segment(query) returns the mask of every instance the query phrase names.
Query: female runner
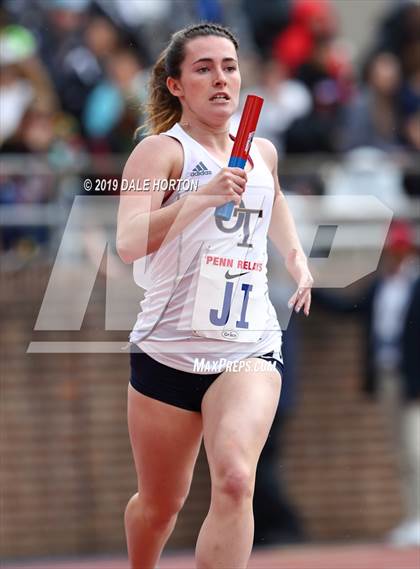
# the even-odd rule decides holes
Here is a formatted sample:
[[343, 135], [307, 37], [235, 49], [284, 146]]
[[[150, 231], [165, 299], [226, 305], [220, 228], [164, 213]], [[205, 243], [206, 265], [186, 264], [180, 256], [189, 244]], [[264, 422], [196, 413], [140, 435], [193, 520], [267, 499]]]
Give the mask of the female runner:
[[[128, 426], [138, 480], [138, 491], [130, 500], [125, 511], [125, 528], [131, 568], [154, 569], [176, 522], [177, 516], [187, 498], [199, 449], [203, 438], [211, 475], [211, 504], [196, 543], [196, 565], [198, 569], [246, 568], [253, 544], [252, 500], [257, 462], [268, 435], [279, 400], [282, 370], [281, 333], [273, 307], [268, 297], [266, 271], [268, 234], [286, 261], [286, 265], [298, 286], [288, 305], [309, 315], [313, 280], [291, 216], [277, 179], [277, 156], [274, 146], [266, 139], [255, 138], [245, 170], [226, 167], [234, 143], [229, 131], [230, 120], [237, 108], [241, 82], [236, 39], [228, 28], [206, 22], [177, 31], [153, 68], [150, 87], [149, 124], [151, 135], [142, 140], [129, 157], [123, 175], [129, 189], [121, 194], [116, 242], [120, 258], [148, 279], [141, 311], [131, 335], [131, 375], [128, 391]], [[230, 222], [215, 217], [215, 207], [233, 201], [236, 207]]]

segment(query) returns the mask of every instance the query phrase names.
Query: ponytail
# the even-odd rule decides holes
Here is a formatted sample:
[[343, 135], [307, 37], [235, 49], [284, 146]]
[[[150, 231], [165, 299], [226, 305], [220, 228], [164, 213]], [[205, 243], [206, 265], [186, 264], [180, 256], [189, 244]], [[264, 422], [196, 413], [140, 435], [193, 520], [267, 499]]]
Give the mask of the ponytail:
[[182, 112], [182, 108], [178, 97], [172, 95], [167, 87], [166, 82], [168, 75], [166, 68], [166, 60], [167, 50], [165, 49], [160, 55], [156, 63], [153, 68], [149, 82], [149, 99], [146, 106], [147, 119], [144, 127], [148, 134], [158, 134], [170, 129], [174, 124], [180, 120]]

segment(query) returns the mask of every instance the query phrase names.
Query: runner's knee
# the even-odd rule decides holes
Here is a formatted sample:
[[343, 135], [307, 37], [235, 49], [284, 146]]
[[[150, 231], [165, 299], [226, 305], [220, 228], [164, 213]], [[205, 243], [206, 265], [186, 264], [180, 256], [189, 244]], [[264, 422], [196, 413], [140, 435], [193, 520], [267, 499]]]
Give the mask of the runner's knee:
[[254, 488], [254, 475], [248, 466], [230, 460], [218, 465], [215, 469], [214, 480], [212, 481], [215, 496], [227, 501], [231, 506], [243, 503], [244, 501], [252, 499]]
[[184, 504], [187, 496], [172, 496], [164, 499], [161, 497], [147, 497], [136, 493], [130, 500], [126, 509], [126, 521], [137, 517], [142, 519], [151, 527], [157, 530], [164, 528], [173, 523]]

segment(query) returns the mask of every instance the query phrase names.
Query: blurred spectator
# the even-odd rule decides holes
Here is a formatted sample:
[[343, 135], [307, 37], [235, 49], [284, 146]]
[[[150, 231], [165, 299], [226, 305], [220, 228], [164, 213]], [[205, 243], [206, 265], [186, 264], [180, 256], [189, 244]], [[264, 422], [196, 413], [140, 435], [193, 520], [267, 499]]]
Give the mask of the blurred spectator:
[[[41, 204], [46, 203], [54, 197], [55, 185], [55, 178], [46, 165], [38, 162], [21, 168], [22, 173], [18, 173], [18, 168], [14, 174], [0, 176], [0, 205], [31, 204]], [[16, 153], [44, 151], [50, 145], [52, 138], [51, 120], [50, 116], [34, 109], [26, 112], [12, 140], [2, 148], [3, 152], [11, 152]], [[46, 245], [49, 238], [49, 229], [44, 226], [7, 226], [1, 228], [1, 250], [14, 250], [20, 258], [28, 258], [37, 251], [40, 245]]]
[[[266, 137], [274, 143], [281, 154], [283, 150], [283, 134], [294, 120], [306, 114], [310, 111], [312, 104], [310, 93], [302, 83], [287, 76], [286, 68], [280, 63], [272, 58], [265, 61], [261, 61], [259, 67], [259, 75], [257, 84], [245, 90], [242, 94], [244, 99], [248, 93], [256, 94], [264, 98], [264, 111], [261, 115], [258, 125], [258, 136]], [[240, 112], [233, 119], [233, 125], [239, 124]]]
[[253, 503], [255, 526], [254, 545], [297, 543], [304, 541], [305, 537], [302, 521], [295, 507], [290, 500], [282, 473], [281, 468], [285, 453], [285, 441], [288, 422], [292, 415], [296, 404], [296, 391], [297, 375], [296, 362], [298, 337], [297, 324], [293, 314], [286, 330], [283, 334], [283, 350], [285, 361], [285, 371], [282, 380], [282, 390], [279, 405], [269, 435], [258, 462]]
[[133, 140], [133, 134], [141, 121], [140, 108], [146, 100], [148, 75], [141, 65], [135, 52], [128, 48], [119, 48], [110, 55], [104, 65], [107, 75], [92, 91], [87, 99], [83, 114], [83, 128], [87, 136], [91, 141], [89, 148], [94, 151], [101, 147], [102, 151], [113, 152], [127, 152], [132, 148]]
[[[25, 163], [20, 169], [16, 160], [10, 173], [4, 173], [0, 178], [0, 205], [31, 204], [44, 204], [58, 201], [59, 181], [57, 174], [84, 164], [82, 152], [83, 148], [77, 126], [70, 117], [58, 112], [48, 111], [33, 105], [25, 113], [14, 135], [2, 147], [3, 154], [12, 153], [15, 159]], [[40, 246], [46, 247], [49, 243], [50, 229], [45, 225], [37, 226], [4, 226], [1, 233], [2, 249], [13, 251], [22, 259], [26, 259], [37, 253]], [[66, 182], [72, 182], [72, 196], [76, 194], [78, 183], [69, 177]], [[24, 160], [26, 155], [40, 158], [37, 160]]]
[[47, 73], [37, 54], [37, 46], [35, 38], [32, 33], [21, 26], [9, 25], [0, 32], [0, 145], [13, 136], [18, 128], [25, 112], [31, 104], [48, 111], [58, 107], [58, 101]]
[[[143, 61], [149, 66], [155, 61], [165, 44], [165, 38], [168, 39], [171, 20], [170, 8], [173, 0], [136, 1], [116, 0], [112, 3], [107, 0], [97, 0], [95, 1], [120, 30], [124, 30], [125, 34], [130, 37], [129, 45], [135, 45]], [[190, 2], [183, 2], [182, 4], [190, 4]]]
[[104, 10], [98, 9], [91, 12], [84, 33], [84, 40], [86, 45], [97, 59], [99, 64], [103, 66], [115, 50], [124, 47], [128, 47], [137, 53], [139, 59], [145, 62], [150, 62], [150, 58], [149, 49], [145, 47], [145, 42], [140, 33], [136, 32], [134, 28], [135, 22], [132, 21], [128, 22], [123, 21], [120, 14], [110, 14], [105, 9], [109, 7], [109, 3], [104, 5]]
[[[81, 148], [81, 142], [77, 128], [69, 118], [61, 113], [58, 100], [47, 72], [37, 54], [37, 44], [33, 34], [21, 26], [9, 25], [0, 32], [0, 142], [3, 153], [18, 155], [36, 155], [42, 158], [38, 161], [25, 162], [25, 167], [10, 173], [3, 172], [0, 181], [0, 203], [4, 205], [25, 204], [43, 204], [56, 199], [57, 179], [51, 168], [59, 170], [75, 164]], [[45, 226], [9, 226], [2, 228], [1, 249], [14, 252], [24, 260], [36, 253], [39, 247], [47, 245], [49, 238], [49, 229]]]
[[284, 0], [280, 2], [277, 0], [265, 0], [262, 2], [255, 2], [255, 0], [243, 0], [242, 5], [249, 22], [254, 41], [262, 57], [270, 57], [274, 39], [289, 23], [291, 0]]
[[392, 53], [379, 53], [373, 57], [367, 68], [366, 75], [366, 87], [357, 95], [355, 100], [344, 110], [340, 135], [340, 146], [343, 151], [362, 146], [370, 146], [385, 150], [393, 150], [400, 144], [399, 113], [398, 95], [400, 90], [401, 80], [401, 72], [399, 60]]
[[294, 73], [302, 65], [309, 61], [314, 50], [316, 43], [333, 38], [337, 30], [337, 23], [335, 14], [330, 3], [326, 0], [294, 0], [291, 5], [290, 18], [290, 22], [285, 30], [278, 34], [273, 45], [273, 53], [275, 57], [289, 68], [290, 72]]
[[337, 151], [337, 123], [341, 107], [339, 88], [337, 82], [326, 74], [321, 72], [317, 80], [311, 81], [312, 85], [311, 90], [313, 103], [311, 111], [304, 116], [295, 120], [285, 134], [285, 148], [287, 153], [331, 153]]
[[81, 141], [75, 121], [69, 116], [61, 112], [60, 103], [48, 74], [38, 55], [36, 42], [33, 34], [21, 26], [9, 25], [0, 32], [0, 111], [1, 115], [0, 128], [0, 142], [3, 152], [43, 154], [47, 154], [59, 146], [73, 148], [75, 152], [81, 150]]
[[419, 69], [403, 84], [400, 94], [400, 103], [402, 118], [401, 135], [403, 143], [410, 149], [416, 151], [420, 151], [420, 45], [419, 47]]
[[390, 533], [389, 538], [393, 544], [401, 546], [420, 546], [420, 352], [419, 348], [420, 328], [420, 280], [419, 261], [415, 251], [415, 241], [412, 227], [405, 222], [395, 221], [391, 226], [385, 246], [380, 272], [369, 288], [357, 298], [337, 296], [323, 292], [316, 292], [315, 298], [328, 308], [344, 313], [359, 313], [364, 316], [365, 335], [365, 365], [364, 390], [370, 397], [377, 396], [381, 402], [390, 440], [398, 457], [401, 479], [401, 487], [404, 504], [405, 518], [399, 526]]
[[95, 57], [99, 64], [103, 64], [118, 46], [120, 41], [119, 32], [113, 23], [106, 17], [100, 14], [95, 14], [90, 17], [86, 25], [83, 38], [86, 46]]
[[404, 123], [403, 128], [403, 135], [405, 139], [411, 148], [416, 151], [420, 151], [420, 112], [411, 114], [407, 117]]
[[59, 97], [63, 110], [73, 115], [79, 121], [87, 95], [93, 87], [102, 76], [102, 70], [96, 57], [86, 45], [83, 38], [84, 27], [88, 24], [88, 16], [89, 0], [47, 0], [44, 4], [45, 14], [38, 31], [40, 44], [40, 54], [50, 73]]
[[403, 2], [394, 3], [390, 11], [384, 19], [379, 29], [377, 41], [374, 46], [374, 52], [392, 52], [401, 62], [403, 75], [404, 79], [409, 79], [419, 72], [420, 64], [420, 4], [415, 0], [406, 0]]
[[200, 21], [204, 21], [224, 23], [224, 12], [222, 4], [220, 0], [193, 0], [190, 2], [186, 2], [182, 0], [172, 0], [170, 11], [170, 22], [172, 31], [176, 31], [192, 22]]
[[350, 97], [353, 87], [353, 73], [348, 56], [343, 48], [336, 40], [338, 26], [336, 16], [331, 3], [324, 0], [295, 0], [292, 5], [290, 25], [275, 39], [273, 46], [274, 57], [285, 65], [293, 76], [304, 84], [310, 91], [313, 103], [310, 112], [296, 120], [290, 127], [286, 136], [286, 151], [290, 153], [321, 152], [334, 152], [336, 148], [336, 127], [341, 107]]
[[287, 302], [293, 290], [293, 284], [273, 244], [269, 241], [267, 245], [269, 257], [268, 268], [268, 279], [272, 286], [270, 296], [283, 332], [283, 349], [285, 368], [279, 404], [269, 436], [263, 450], [257, 467], [253, 505], [255, 522], [254, 545], [259, 546], [274, 544], [297, 543], [306, 540], [304, 525], [298, 509], [289, 495], [287, 482], [284, 476], [285, 467], [287, 432], [290, 421], [299, 403], [299, 395], [300, 365], [299, 356], [301, 352], [299, 318], [295, 318], [288, 307]]
[[[370, 104], [371, 122], [377, 136], [378, 128], [386, 131], [384, 140], [383, 133], [379, 132], [382, 143], [393, 143], [392, 134], [398, 138], [397, 143], [413, 150], [418, 150], [420, 146], [420, 17], [420, 4], [414, 0], [405, 0], [394, 5], [382, 22], [368, 62], [369, 75], [372, 75], [372, 64], [379, 61], [380, 65], [376, 64], [374, 81], [377, 85], [373, 88], [369, 85], [372, 92]], [[378, 110], [373, 109], [373, 105], [378, 105]], [[393, 126], [394, 132], [390, 132]]]

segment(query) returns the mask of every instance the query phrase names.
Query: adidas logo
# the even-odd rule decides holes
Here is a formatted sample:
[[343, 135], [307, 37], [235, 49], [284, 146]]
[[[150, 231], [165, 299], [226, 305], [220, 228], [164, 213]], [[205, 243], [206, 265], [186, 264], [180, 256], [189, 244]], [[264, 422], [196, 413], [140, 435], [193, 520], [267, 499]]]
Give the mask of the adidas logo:
[[211, 175], [212, 173], [204, 164], [201, 160], [192, 170], [190, 175], [193, 176]]

